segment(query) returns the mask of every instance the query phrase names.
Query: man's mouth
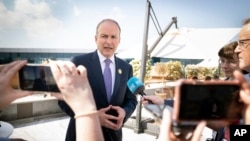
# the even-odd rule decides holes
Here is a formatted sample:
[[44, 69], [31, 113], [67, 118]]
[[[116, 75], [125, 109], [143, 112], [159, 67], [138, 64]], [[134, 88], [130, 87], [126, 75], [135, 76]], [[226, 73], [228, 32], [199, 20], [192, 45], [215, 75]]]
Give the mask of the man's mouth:
[[113, 49], [110, 47], [104, 47], [104, 49]]

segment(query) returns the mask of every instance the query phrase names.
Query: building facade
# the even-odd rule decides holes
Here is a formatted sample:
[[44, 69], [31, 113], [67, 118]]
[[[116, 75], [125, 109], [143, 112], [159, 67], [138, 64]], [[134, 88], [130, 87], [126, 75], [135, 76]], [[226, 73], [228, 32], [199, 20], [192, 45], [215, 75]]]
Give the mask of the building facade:
[[74, 56], [86, 53], [93, 51], [94, 50], [75, 49], [59, 49], [41, 48], [0, 48], [0, 64], [3, 64], [11, 62], [15, 60], [28, 60], [28, 63], [41, 63], [46, 60], [50, 59], [57, 60], [69, 60]]

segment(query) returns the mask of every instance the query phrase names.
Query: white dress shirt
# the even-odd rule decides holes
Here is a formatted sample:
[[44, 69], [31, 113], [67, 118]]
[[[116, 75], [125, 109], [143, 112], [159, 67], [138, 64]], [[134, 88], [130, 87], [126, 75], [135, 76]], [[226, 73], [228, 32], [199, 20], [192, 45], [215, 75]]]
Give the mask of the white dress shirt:
[[100, 64], [102, 69], [102, 73], [104, 73], [105, 66], [105, 62], [103, 62], [107, 59], [110, 59], [111, 61], [110, 66], [112, 78], [112, 90], [111, 94], [113, 94], [114, 85], [115, 81], [115, 64], [114, 55], [109, 58], [104, 57], [99, 51], [98, 49], [97, 52], [97, 53], [99, 57]]

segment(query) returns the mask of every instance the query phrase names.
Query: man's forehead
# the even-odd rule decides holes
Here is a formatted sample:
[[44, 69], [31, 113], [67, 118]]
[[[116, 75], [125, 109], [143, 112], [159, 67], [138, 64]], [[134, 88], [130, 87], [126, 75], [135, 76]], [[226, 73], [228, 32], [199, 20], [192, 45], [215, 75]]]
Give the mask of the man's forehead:
[[240, 41], [242, 37], [242, 39], [249, 38], [250, 38], [250, 23], [248, 24], [243, 26], [241, 30], [239, 36]]
[[250, 31], [250, 24], [249, 22], [246, 26], [246, 29], [249, 33]]

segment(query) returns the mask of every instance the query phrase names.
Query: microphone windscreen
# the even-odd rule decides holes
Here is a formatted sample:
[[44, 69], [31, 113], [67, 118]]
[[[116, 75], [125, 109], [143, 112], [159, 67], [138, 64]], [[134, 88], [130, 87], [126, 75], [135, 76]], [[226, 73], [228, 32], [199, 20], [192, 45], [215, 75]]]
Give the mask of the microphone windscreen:
[[144, 88], [144, 86], [141, 80], [140, 80], [136, 77], [132, 77], [128, 80], [127, 85], [129, 89], [133, 94], [137, 94], [138, 93], [143, 92]]

